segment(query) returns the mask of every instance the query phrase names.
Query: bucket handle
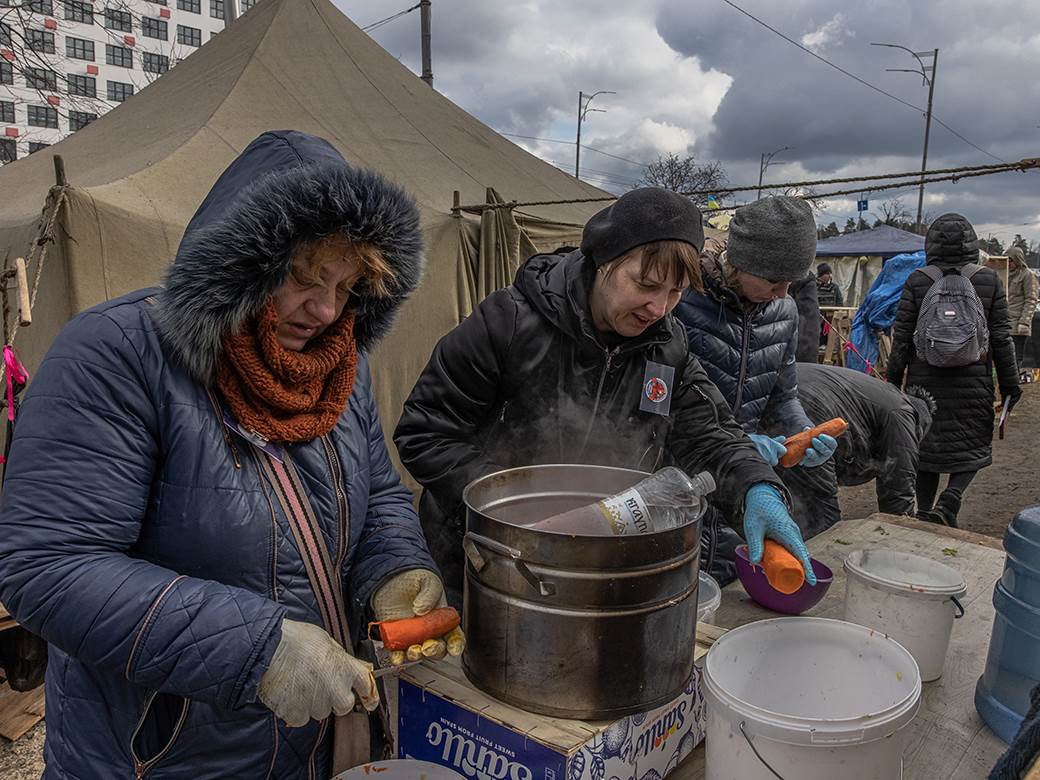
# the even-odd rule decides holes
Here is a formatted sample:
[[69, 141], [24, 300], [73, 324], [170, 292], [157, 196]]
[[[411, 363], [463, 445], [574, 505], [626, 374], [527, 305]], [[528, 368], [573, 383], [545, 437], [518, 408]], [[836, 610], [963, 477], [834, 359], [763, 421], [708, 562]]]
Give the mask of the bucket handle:
[[959, 614], [955, 614], [955, 619], [959, 619], [965, 616], [966, 612], [964, 607], [956, 596], [951, 596], [950, 598], [953, 603]]
[[741, 721], [738, 726], [741, 733], [749, 746], [762, 765], [766, 767], [772, 775], [780, 780], [784, 780], [784, 778], [771, 766], [765, 761], [753, 744], [745, 729], [745, 721]]
[[487, 566], [487, 561], [480, 553], [476, 546], [483, 546], [489, 550], [512, 560], [514, 566], [523, 579], [542, 596], [556, 596], [556, 584], [543, 580], [533, 573], [524, 561], [521, 552], [491, 538], [471, 532], [467, 532], [464, 537], [463, 544], [467, 557], [477, 572], [481, 571]]

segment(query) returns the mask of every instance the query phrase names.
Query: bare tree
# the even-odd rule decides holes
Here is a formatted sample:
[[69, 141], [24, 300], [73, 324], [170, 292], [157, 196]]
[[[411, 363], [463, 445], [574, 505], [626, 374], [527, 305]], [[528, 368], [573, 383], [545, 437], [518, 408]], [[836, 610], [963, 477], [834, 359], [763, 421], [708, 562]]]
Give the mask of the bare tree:
[[[659, 156], [657, 160], [648, 165], [636, 186], [655, 186], [683, 194], [692, 192], [717, 190], [726, 186], [728, 178], [721, 163], [717, 160], [699, 166], [693, 156], [680, 157], [677, 153], [664, 156]], [[707, 205], [708, 195], [689, 196], [692, 201], [700, 206]]]
[[896, 197], [881, 201], [877, 208], [878, 219], [881, 224], [897, 227], [905, 229], [907, 225], [913, 225], [913, 217], [909, 210], [905, 207], [900, 198]]

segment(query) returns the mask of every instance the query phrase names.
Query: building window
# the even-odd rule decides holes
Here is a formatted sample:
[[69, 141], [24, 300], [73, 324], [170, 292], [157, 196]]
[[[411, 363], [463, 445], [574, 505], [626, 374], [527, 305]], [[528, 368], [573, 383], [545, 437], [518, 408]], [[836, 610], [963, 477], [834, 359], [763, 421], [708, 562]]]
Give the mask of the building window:
[[17, 157], [17, 147], [15, 139], [5, 138], [0, 138], [0, 164], [14, 161]]
[[142, 69], [146, 72], [161, 74], [167, 72], [169, 68], [169, 60], [168, 56], [147, 52], [142, 52]]
[[13, 45], [12, 42], [11, 28], [7, 25], [3, 23], [0, 23], [0, 45], [4, 45], [9, 46]]
[[146, 17], [142, 17], [142, 34], [144, 37], [153, 38], [165, 41], [168, 40], [168, 23], [163, 20]]
[[225, 19], [225, 5], [224, 0], [210, 0], [210, 17], [218, 19]]
[[38, 53], [51, 54], [55, 54], [55, 34], [49, 30], [28, 29], [26, 32], [28, 33], [27, 42], [30, 50]]
[[8, 101], [0, 101], [0, 122], [14, 124], [15, 122], [15, 106], [14, 102]]
[[96, 81], [95, 77], [73, 74], [68, 74], [67, 79], [68, 91], [70, 95], [94, 98], [96, 98]]
[[43, 14], [50, 16], [54, 16], [53, 9], [53, 4], [52, 0], [29, 0], [26, 4], [30, 11]]
[[71, 132], [77, 131], [89, 124], [97, 118], [97, 114], [93, 113], [76, 111], [69, 111], [69, 128]]
[[253, 8], [255, 4], [255, 0], [240, 0], [241, 13], [243, 14]]
[[58, 112], [56, 108], [49, 106], [44, 106], [28, 105], [28, 125], [38, 127], [58, 129]]
[[44, 68], [34, 67], [26, 67], [25, 72], [26, 86], [35, 89], [57, 91], [57, 75], [55, 71]]
[[131, 49], [124, 47], [110, 44], [106, 44], [106, 64], [128, 68], [133, 68], [133, 54]]
[[10, 62], [0, 60], [0, 85], [13, 85], [13, 67]]
[[182, 25], [177, 25], [177, 42], [184, 45], [196, 47], [201, 46], [201, 31], [200, 29]]
[[71, 58], [92, 61], [95, 59], [95, 50], [93, 41], [66, 36], [66, 50], [67, 56]]
[[201, 0], [177, 0], [177, 9], [187, 11], [199, 14], [201, 13]]
[[168, 5], [167, 0], [148, 0], [148, 2], [151, 2], [155, 4], [164, 6]]
[[118, 102], [123, 102], [134, 94], [134, 85], [128, 83], [113, 81], [107, 81], [107, 97], [109, 101]]
[[105, 8], [105, 27], [111, 29], [123, 32], [132, 32], [132, 22], [130, 12], [109, 8]]
[[94, 23], [93, 7], [91, 3], [74, 0], [64, 0], [64, 14], [65, 20], [90, 24]]
[[50, 144], [41, 142], [36, 142], [30, 141], [28, 147], [29, 154], [32, 154], [50, 146]]

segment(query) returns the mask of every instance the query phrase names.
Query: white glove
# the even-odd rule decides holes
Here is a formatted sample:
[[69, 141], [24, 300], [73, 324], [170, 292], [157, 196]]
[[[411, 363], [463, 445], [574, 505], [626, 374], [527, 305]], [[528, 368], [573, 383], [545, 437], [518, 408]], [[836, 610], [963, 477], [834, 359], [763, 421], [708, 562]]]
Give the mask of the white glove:
[[380, 699], [371, 674], [372, 666], [353, 657], [320, 627], [309, 623], [284, 619], [281, 627], [282, 635], [269, 666], [259, 681], [258, 696], [261, 702], [290, 727], [301, 727], [311, 719], [322, 721], [331, 714], [346, 715], [354, 709], [356, 691], [366, 709], [372, 712], [378, 705]]
[[[372, 610], [377, 621], [389, 621], [425, 615], [437, 607], [446, 605], [442, 582], [435, 573], [427, 569], [411, 569], [394, 576], [375, 592], [372, 598]], [[417, 660], [423, 657], [436, 659], [443, 658], [447, 652], [454, 656], [460, 655], [465, 647], [465, 637], [460, 627], [439, 638], [430, 638], [421, 645], [417, 644], [409, 647], [407, 651], [390, 651], [391, 664], [399, 665], [407, 660]]]

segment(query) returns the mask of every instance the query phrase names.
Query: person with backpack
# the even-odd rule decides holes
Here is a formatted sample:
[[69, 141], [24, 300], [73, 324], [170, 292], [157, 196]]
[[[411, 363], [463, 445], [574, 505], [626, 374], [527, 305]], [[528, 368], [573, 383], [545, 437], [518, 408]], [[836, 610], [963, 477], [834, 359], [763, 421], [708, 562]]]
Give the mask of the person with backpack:
[[[918, 518], [956, 527], [963, 494], [979, 469], [991, 464], [994, 421], [994, 391], [992, 375], [994, 365], [1002, 400], [1014, 404], [1021, 394], [1005, 291], [996, 271], [978, 265], [979, 253], [976, 232], [969, 221], [957, 213], [940, 215], [929, 227], [925, 240], [926, 266], [912, 273], [905, 284], [893, 331], [893, 341], [886, 379], [899, 388], [906, 384], [922, 386], [937, 402], [932, 427], [921, 444], [916, 485]], [[949, 475], [947, 486], [936, 499], [941, 474]]]

